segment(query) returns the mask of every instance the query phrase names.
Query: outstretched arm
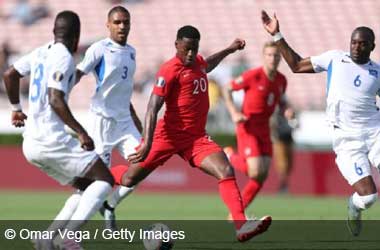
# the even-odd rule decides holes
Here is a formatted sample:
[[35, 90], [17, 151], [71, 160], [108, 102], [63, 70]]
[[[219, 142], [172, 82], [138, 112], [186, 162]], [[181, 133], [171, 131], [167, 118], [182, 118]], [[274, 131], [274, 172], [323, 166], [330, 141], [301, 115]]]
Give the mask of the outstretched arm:
[[206, 58], [206, 61], [208, 65], [206, 71], [208, 73], [212, 71], [226, 56], [230, 54], [235, 52], [235, 51], [244, 49], [245, 45], [245, 41], [241, 39], [237, 38], [238, 39], [235, 39], [231, 45], [224, 49]]
[[310, 57], [306, 58], [303, 58], [299, 55], [292, 49], [281, 35], [279, 26], [279, 22], [275, 14], [272, 18], [264, 11], [262, 11], [262, 20], [264, 27], [268, 33], [275, 37], [276, 43], [279, 48], [282, 55], [289, 66], [294, 73], [315, 73], [311, 62]]
[[12, 65], [8, 70], [4, 73], [3, 78], [7, 93], [10, 102], [13, 107], [12, 109], [11, 120], [13, 126], [17, 127], [21, 127], [25, 125], [25, 121], [27, 117], [22, 111], [20, 103], [19, 94], [20, 79], [23, 77]]
[[156, 95], [157, 94], [152, 93], [148, 105], [147, 112], [145, 118], [145, 125], [143, 133], [143, 140], [140, 147], [136, 153], [132, 154], [128, 157], [128, 161], [132, 163], [137, 163], [143, 161], [147, 157], [153, 142], [153, 136], [156, 125], [158, 113], [162, 106], [164, 102], [164, 97]]
[[59, 116], [61, 120], [75, 132], [77, 133], [79, 139], [83, 149], [90, 151], [94, 149], [94, 141], [90, 138], [85, 130], [73, 116], [65, 100], [64, 99], [65, 93], [57, 89], [52, 88], [48, 88], [49, 104], [57, 115]]

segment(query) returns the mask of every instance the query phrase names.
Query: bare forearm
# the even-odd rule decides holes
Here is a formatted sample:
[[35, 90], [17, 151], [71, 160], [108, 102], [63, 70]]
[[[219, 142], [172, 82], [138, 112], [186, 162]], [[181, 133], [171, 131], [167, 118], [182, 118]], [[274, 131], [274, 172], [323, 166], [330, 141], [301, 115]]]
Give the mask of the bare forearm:
[[297, 70], [298, 65], [302, 58], [301, 57], [301, 56], [296, 53], [288, 44], [285, 40], [286, 39], [282, 39], [276, 42], [276, 43], [283, 57], [293, 72], [296, 72]]
[[226, 56], [234, 52], [235, 51], [229, 48], [227, 48], [225, 49], [220, 51], [206, 58], [207, 64], [208, 64], [207, 69], [206, 68], [207, 73], [212, 71]]
[[16, 104], [20, 102], [19, 95], [20, 78], [23, 77], [12, 67], [6, 71], [3, 76], [4, 83], [5, 85], [8, 98], [11, 104]]

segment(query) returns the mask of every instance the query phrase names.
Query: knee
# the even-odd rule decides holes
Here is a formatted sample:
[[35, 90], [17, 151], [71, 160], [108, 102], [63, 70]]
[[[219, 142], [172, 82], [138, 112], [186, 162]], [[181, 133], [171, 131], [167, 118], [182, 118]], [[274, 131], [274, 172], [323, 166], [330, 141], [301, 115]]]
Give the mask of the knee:
[[353, 196], [353, 203], [358, 207], [362, 209], [367, 209], [373, 205], [377, 200], [378, 199], [378, 195], [379, 194], [375, 193], [368, 195], [361, 196], [356, 193]]
[[227, 165], [220, 169], [219, 176], [218, 180], [219, 179], [223, 179], [231, 177], [234, 177], [235, 176], [233, 167], [229, 165]]
[[248, 172], [248, 177], [251, 179], [257, 180], [257, 181], [261, 182], [261, 183], [265, 181], [268, 175], [268, 169], [263, 167], [249, 167]]

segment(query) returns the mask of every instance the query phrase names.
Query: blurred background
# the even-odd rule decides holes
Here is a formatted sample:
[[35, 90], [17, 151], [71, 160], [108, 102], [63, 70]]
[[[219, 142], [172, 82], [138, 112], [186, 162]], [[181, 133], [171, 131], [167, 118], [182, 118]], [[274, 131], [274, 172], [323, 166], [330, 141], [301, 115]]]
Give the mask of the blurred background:
[[[132, 24], [128, 42], [137, 49], [137, 69], [135, 77], [135, 89], [132, 101], [141, 120], [144, 118], [147, 103], [158, 66], [164, 61], [171, 58], [175, 54], [174, 42], [177, 28], [190, 23], [201, 31], [200, 54], [207, 56], [227, 46], [237, 37], [244, 38], [247, 43], [245, 50], [230, 56], [216, 69], [209, 75], [211, 106], [208, 128], [209, 132], [217, 142], [224, 146], [235, 144], [233, 124], [221, 98], [220, 88], [248, 68], [260, 66], [263, 43], [271, 39], [261, 25], [260, 12], [263, 8], [271, 15], [275, 12], [280, 21], [282, 33], [293, 48], [302, 56], [316, 55], [331, 49], [339, 49], [348, 51], [351, 32], [356, 26], [370, 26], [377, 36], [376, 43], [380, 45], [380, 0], [192, 0], [67, 0], [63, 1], [45, 0], [0, 0], [0, 73], [22, 55], [53, 38], [52, 31], [54, 16], [60, 11], [67, 9], [77, 12], [81, 18], [82, 26], [79, 61], [90, 44], [107, 36], [108, 31], [105, 25], [107, 12], [114, 5], [123, 5], [131, 12]], [[325, 121], [324, 108], [325, 110], [326, 74], [302, 75], [293, 75], [283, 61], [278, 69], [288, 78], [287, 98], [297, 112], [293, 134], [295, 143], [293, 167], [287, 191], [289, 195], [345, 195], [351, 192], [350, 187], [341, 176], [334, 162], [334, 155], [331, 149], [330, 132]], [[1, 162], [0, 189], [5, 190], [63, 190], [58, 184], [27, 163], [21, 152], [21, 130], [10, 127], [10, 110], [2, 81], [0, 87], [0, 156]], [[159, 169], [142, 184], [140, 191], [216, 192], [216, 186], [212, 178], [192, 169], [177, 157], [173, 157], [165, 166]], [[74, 89], [70, 97], [70, 105], [76, 116], [82, 123], [86, 124], [86, 115], [95, 86], [94, 78], [90, 75], [84, 78]], [[263, 194], [275, 194], [279, 192], [278, 175], [274, 166], [263, 189]], [[28, 79], [24, 79], [21, 89], [23, 107], [27, 109]], [[380, 50], [376, 47], [371, 59], [380, 62]], [[113, 159], [114, 164], [124, 162], [116, 153]], [[244, 177], [240, 175], [239, 180], [244, 183]]]

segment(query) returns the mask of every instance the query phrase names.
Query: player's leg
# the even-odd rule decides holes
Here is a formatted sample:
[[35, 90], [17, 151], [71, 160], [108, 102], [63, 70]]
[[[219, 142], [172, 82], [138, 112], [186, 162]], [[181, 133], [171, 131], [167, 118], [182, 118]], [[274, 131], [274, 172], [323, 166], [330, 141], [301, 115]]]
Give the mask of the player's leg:
[[[118, 150], [123, 157], [123, 158], [127, 160], [128, 156], [136, 151], [136, 148], [140, 145], [141, 137], [132, 120], [130, 123], [126, 124], [128, 133], [123, 136], [124, 139], [116, 146]], [[121, 186], [119, 184], [111, 194], [108, 199], [107, 205], [109, 209], [105, 210], [112, 210], [125, 198], [131, 193], [132, 193], [135, 187], [131, 187]]]
[[[355, 192], [349, 199], [348, 206], [348, 217], [347, 224], [350, 232], [355, 236], [359, 235], [361, 231], [361, 215], [362, 211], [369, 208], [377, 199], [377, 190], [371, 175], [371, 169], [368, 157], [371, 161], [371, 154], [367, 155], [367, 148], [366, 141], [359, 137], [361, 133], [357, 133], [359, 136], [355, 134], [345, 132], [337, 128], [334, 132], [333, 144], [334, 150], [336, 153], [336, 162], [340, 171], [343, 176], [353, 188]], [[380, 161], [376, 160], [372, 163], [376, 162], [380, 163]]]
[[[82, 178], [88, 179], [94, 181], [84, 190], [77, 208], [73, 215], [72, 214], [71, 220], [66, 227], [68, 229], [73, 231], [77, 230], [80, 226], [84, 222], [94, 215], [95, 212], [98, 211], [101, 206], [109, 193], [110, 193], [114, 184], [114, 180], [110, 172], [103, 162], [100, 158], [93, 161], [88, 170]], [[77, 186], [79, 180], [75, 180], [74, 186]]]
[[278, 191], [281, 193], [287, 193], [288, 189], [288, 181], [292, 166], [293, 156], [293, 143], [290, 139], [290, 141], [277, 138], [273, 143], [273, 155], [275, 162], [275, 166], [278, 174], [279, 182], [279, 186]]
[[247, 160], [248, 169], [247, 172], [249, 179], [247, 183], [244, 187], [242, 191], [242, 195], [243, 203], [244, 208], [248, 207], [249, 205], [254, 199], [257, 195], [261, 189], [268, 175], [271, 160], [271, 156], [260, 156], [256, 157], [248, 157]]
[[182, 157], [188, 160], [194, 166], [198, 167], [206, 173], [218, 179], [219, 191], [221, 198], [229, 210], [233, 218], [236, 230], [237, 230], [237, 237], [239, 241], [244, 241], [248, 240], [256, 235], [266, 231], [269, 226], [271, 221], [271, 217], [264, 217], [263, 220], [257, 220], [247, 221], [245, 216], [241, 196], [236, 181], [233, 169], [228, 160], [227, 157], [217, 144], [212, 141], [208, 138], [204, 137], [196, 140], [191, 148], [182, 153]]

